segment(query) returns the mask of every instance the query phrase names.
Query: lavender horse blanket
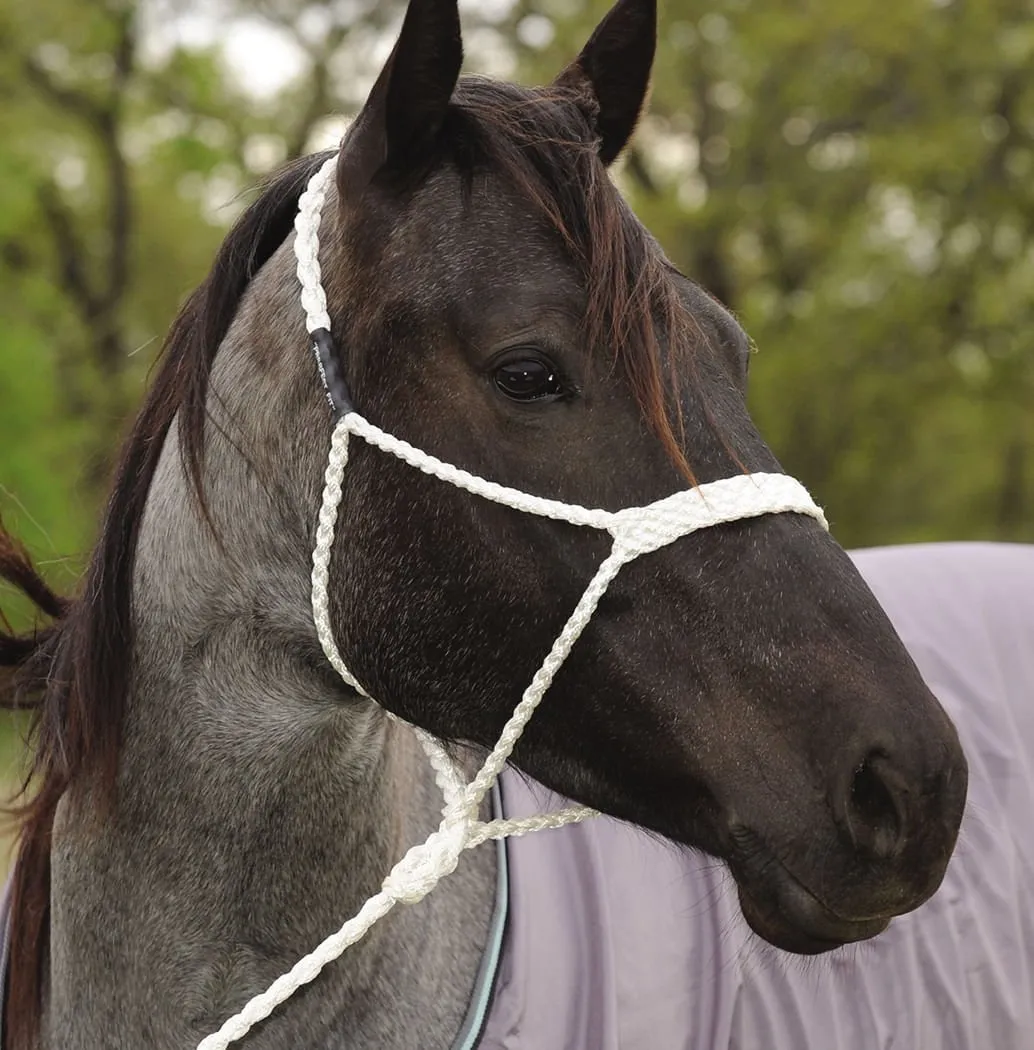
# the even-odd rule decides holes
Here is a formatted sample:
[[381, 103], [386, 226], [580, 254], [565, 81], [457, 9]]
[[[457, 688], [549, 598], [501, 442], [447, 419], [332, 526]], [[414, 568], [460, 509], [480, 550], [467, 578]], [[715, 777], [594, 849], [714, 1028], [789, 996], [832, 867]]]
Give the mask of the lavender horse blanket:
[[[733, 882], [719, 864], [606, 818], [508, 842], [501, 858], [497, 922], [457, 1050], [1034, 1050], [1034, 546], [946, 545], [861, 552], [855, 561], [905, 641], [929, 685], [956, 722], [970, 765], [969, 803], [958, 846], [942, 887], [932, 900], [872, 941], [809, 960], [782, 954], [754, 937], [739, 914]], [[544, 790], [509, 772], [501, 784], [506, 815], [527, 815], [559, 804]], [[0, 902], [0, 944], [5, 948], [6, 907]]]
[[[970, 766], [970, 796], [958, 846], [942, 888], [924, 907], [896, 921], [877, 939], [808, 961], [780, 953], [752, 935], [739, 913], [732, 879], [714, 862], [672, 847], [615, 821], [605, 819], [509, 842], [510, 922], [480, 1050], [1032, 1050], [1034, 1046], [1034, 546], [947, 545], [860, 552], [855, 561], [905, 641], [927, 682], [957, 724]], [[557, 802], [512, 774], [502, 784], [507, 815], [528, 814]]]

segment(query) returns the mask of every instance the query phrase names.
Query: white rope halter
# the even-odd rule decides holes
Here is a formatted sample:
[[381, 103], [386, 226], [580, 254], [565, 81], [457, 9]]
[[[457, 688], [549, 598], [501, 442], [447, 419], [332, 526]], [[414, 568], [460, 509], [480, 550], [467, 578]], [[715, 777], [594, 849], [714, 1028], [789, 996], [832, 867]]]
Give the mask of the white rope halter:
[[596, 815], [594, 810], [579, 806], [523, 820], [478, 820], [480, 806], [503, 769], [523, 731], [614, 578], [624, 565], [700, 529], [768, 514], [794, 512], [811, 516], [826, 526], [824, 514], [797, 480], [778, 474], [740, 475], [682, 491], [647, 506], [608, 512], [537, 497], [485, 480], [440, 460], [379, 429], [356, 412], [349, 399], [330, 335], [330, 323], [318, 256], [321, 213], [337, 161], [332, 156], [312, 178], [299, 203], [295, 241], [302, 305], [331, 407], [339, 417], [332, 438], [313, 561], [312, 602], [315, 627], [327, 658], [347, 684], [365, 696], [369, 696], [348, 669], [337, 647], [329, 617], [328, 574], [351, 434], [432, 476], [480, 497], [524, 512], [609, 532], [614, 540], [610, 555], [603, 561], [506, 724], [496, 745], [469, 784], [443, 747], [425, 731], [415, 730], [434, 770], [445, 799], [441, 823], [425, 842], [411, 848], [386, 877], [381, 888], [349, 921], [199, 1045], [198, 1050], [225, 1050], [359, 939], [398, 903], [416, 904], [456, 867], [462, 852], [485, 841], [560, 826]]

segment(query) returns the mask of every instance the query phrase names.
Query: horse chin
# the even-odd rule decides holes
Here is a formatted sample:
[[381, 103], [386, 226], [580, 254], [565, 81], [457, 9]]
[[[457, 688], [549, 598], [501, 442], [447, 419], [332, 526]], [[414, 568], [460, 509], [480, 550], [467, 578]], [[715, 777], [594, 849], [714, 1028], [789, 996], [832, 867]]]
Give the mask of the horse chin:
[[855, 920], [845, 919], [835, 914], [781, 867], [764, 887], [755, 886], [748, 888], [738, 879], [737, 884], [741, 909], [746, 922], [758, 936], [779, 949], [800, 955], [816, 955], [839, 948], [847, 944], [869, 939], [883, 932], [891, 922], [889, 917]]

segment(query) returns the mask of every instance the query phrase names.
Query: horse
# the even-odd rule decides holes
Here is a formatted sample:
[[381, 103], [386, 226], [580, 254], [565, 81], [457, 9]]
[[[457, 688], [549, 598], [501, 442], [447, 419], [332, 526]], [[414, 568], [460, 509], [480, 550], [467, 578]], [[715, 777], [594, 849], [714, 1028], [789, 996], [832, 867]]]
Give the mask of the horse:
[[[0, 635], [9, 702], [35, 707], [35, 750], [10, 893], [4, 1047], [193, 1047], [367, 900], [400, 854], [437, 824], [442, 802], [414, 725], [468, 768], [494, 741], [607, 550], [604, 535], [472, 497], [361, 442], [353, 449], [328, 572], [328, 619], [359, 691], [330, 667], [314, 624], [309, 591], [324, 463], [333, 428], [299, 304], [291, 228], [304, 190], [333, 155], [320, 153], [282, 169], [227, 235], [209, 275], [173, 323], [153, 385], [121, 452], [99, 538], [79, 593], [68, 600], [50, 591], [19, 544], [4, 533], [0, 570], [52, 620], [31, 633]], [[553, 84], [535, 89], [465, 75], [457, 0], [410, 0], [397, 44], [336, 156], [320, 233], [322, 274], [340, 374], [365, 415], [418, 448], [525, 493], [614, 512], [729, 479], [783, 473], [745, 408], [750, 342], [730, 312], [671, 264], [606, 174], [634, 133], [648, 89], [658, 30], [655, 2], [620, 0]], [[634, 834], [638, 856], [714, 857], [734, 879], [742, 922], [781, 953], [820, 954], [875, 937], [932, 897], [946, 876], [967, 800], [968, 768], [957, 730], [857, 566], [811, 514], [769, 513], [700, 530], [634, 562], [613, 583], [511, 754], [512, 769], [482, 815], [514, 806], [531, 783], [604, 813], [594, 827]], [[249, 1048], [493, 1047], [490, 1001], [515, 948], [519, 845], [473, 850], [420, 906], [399, 909], [246, 1036]], [[542, 832], [535, 847], [578, 842], [593, 829]]]

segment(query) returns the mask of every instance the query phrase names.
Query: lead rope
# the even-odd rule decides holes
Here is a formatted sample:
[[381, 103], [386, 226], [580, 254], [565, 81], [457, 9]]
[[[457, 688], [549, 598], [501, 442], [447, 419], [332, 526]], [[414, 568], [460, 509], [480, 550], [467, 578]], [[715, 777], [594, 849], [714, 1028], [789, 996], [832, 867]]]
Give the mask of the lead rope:
[[439, 826], [424, 842], [411, 848], [386, 876], [380, 891], [365, 902], [360, 911], [199, 1045], [197, 1050], [226, 1050], [344, 952], [399, 903], [416, 904], [457, 867], [461, 853], [491, 839], [511, 837], [582, 821], [597, 813], [582, 805], [521, 820], [478, 820], [481, 804], [504, 768], [521, 735], [614, 578], [625, 564], [700, 529], [772, 513], [795, 512], [813, 516], [826, 528], [824, 515], [801, 484], [785, 475], [758, 474], [733, 477], [677, 493], [648, 506], [610, 512], [544, 499], [491, 482], [444, 462], [377, 428], [354, 410], [338, 371], [318, 256], [320, 218], [337, 158], [330, 158], [313, 177], [299, 202], [295, 244], [306, 319], [331, 407], [340, 417], [333, 431], [313, 557], [312, 606], [317, 633], [327, 659], [347, 684], [364, 696], [370, 696], [348, 669], [337, 647], [329, 614], [328, 586], [329, 568], [352, 434], [421, 471], [485, 499], [525, 512], [609, 532], [615, 541], [503, 729], [497, 743], [469, 784], [445, 748], [424, 730], [414, 729], [433, 769], [445, 801]]

